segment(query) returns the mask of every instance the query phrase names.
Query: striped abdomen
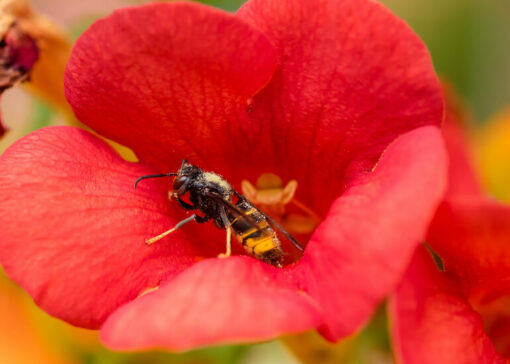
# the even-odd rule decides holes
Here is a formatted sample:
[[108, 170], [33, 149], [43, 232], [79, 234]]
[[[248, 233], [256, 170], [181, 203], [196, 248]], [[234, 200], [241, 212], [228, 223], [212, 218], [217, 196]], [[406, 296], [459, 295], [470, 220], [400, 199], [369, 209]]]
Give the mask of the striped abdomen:
[[258, 225], [256, 227], [244, 217], [234, 217], [231, 221], [231, 226], [233, 231], [247, 252], [258, 259], [275, 266], [281, 267], [283, 260], [283, 252], [281, 248], [280, 242], [273, 228], [268, 223], [264, 215], [246, 201], [242, 201], [237, 207], [252, 219]]

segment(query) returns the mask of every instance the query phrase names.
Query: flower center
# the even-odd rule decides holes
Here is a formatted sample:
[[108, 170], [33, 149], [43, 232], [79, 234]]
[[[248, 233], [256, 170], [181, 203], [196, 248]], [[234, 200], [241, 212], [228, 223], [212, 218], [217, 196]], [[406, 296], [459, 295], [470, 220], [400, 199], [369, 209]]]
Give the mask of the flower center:
[[[204, 172], [199, 168], [188, 163], [184, 160], [180, 171], [175, 173], [147, 175], [138, 178], [135, 183], [135, 187], [142, 179], [174, 176], [173, 188], [169, 193], [169, 200], [175, 200], [183, 209], [196, 211], [170, 229], [145, 241], [149, 245], [158, 241], [190, 222], [204, 223], [211, 220], [219, 228], [226, 229], [226, 252], [217, 256], [223, 258], [228, 257], [232, 254], [231, 243], [234, 235], [250, 255], [262, 261], [277, 267], [283, 267], [286, 254], [277, 235], [279, 231], [295, 248], [295, 253], [290, 255], [294, 261], [305, 248], [294, 235], [308, 235], [316, 228], [320, 221], [319, 216], [295, 197], [298, 185], [297, 180], [292, 180], [284, 187], [281, 178], [273, 174], [263, 174], [257, 180], [256, 187], [246, 180], [241, 181], [242, 194], [233, 189], [221, 176], [211, 172]], [[188, 201], [182, 200], [188, 196]]]
[[264, 173], [257, 178], [256, 187], [246, 180], [241, 181], [241, 186], [242, 194], [285, 228], [290, 234], [309, 234], [320, 224], [320, 217], [307, 206], [295, 198], [295, 195], [298, 187], [298, 183], [295, 179], [290, 181], [284, 186], [281, 178], [275, 174], [269, 173]]

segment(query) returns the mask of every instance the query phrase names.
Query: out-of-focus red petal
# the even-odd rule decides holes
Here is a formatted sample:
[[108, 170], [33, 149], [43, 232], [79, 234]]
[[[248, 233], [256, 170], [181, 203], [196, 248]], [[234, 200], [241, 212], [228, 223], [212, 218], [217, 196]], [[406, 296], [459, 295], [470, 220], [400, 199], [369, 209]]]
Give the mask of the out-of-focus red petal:
[[[254, 97], [252, 116], [257, 119], [257, 130], [264, 130], [266, 135], [270, 135], [275, 144], [267, 147], [276, 157], [277, 170], [289, 170], [290, 178], [297, 178], [306, 191], [320, 185], [330, 201], [339, 194], [340, 184], [334, 181], [345, 181], [362, 171], [370, 170], [388, 144], [400, 134], [423, 125], [440, 125], [443, 110], [441, 91], [425, 46], [406, 24], [377, 2], [364, 0], [253, 0], [246, 3], [236, 14], [255, 26], [270, 38], [278, 50], [279, 65], [269, 85]], [[258, 148], [252, 152], [263, 158], [266, 148]]]
[[482, 191], [479, 179], [476, 174], [473, 162], [474, 159], [470, 152], [469, 141], [469, 122], [470, 118], [465, 106], [459, 98], [451, 86], [447, 82], [442, 82], [443, 91], [446, 102], [446, 114], [442, 129], [449, 158], [448, 183], [447, 195], [480, 195]]
[[499, 356], [490, 340], [484, 332], [481, 318], [469, 305], [460, 292], [458, 282], [452, 279], [445, 273], [439, 272], [430, 256], [422, 246], [416, 253], [409, 268], [390, 302], [391, 327], [395, 352], [398, 363], [407, 364], [424, 364], [447, 363], [465, 364], [504, 363], [505, 361]]
[[510, 207], [499, 203], [491, 199], [473, 196], [451, 197], [441, 204], [431, 224], [427, 238], [427, 242], [444, 260], [446, 270], [458, 277], [464, 289], [465, 294], [470, 297], [473, 303], [487, 304], [496, 299], [510, 294], [510, 251], [509, 247], [510, 235]]
[[[231, 14], [196, 3], [177, 2], [153, 4], [119, 10], [112, 15], [95, 23], [77, 41], [66, 71], [65, 83], [66, 95], [79, 119], [100, 133], [133, 149], [140, 159], [157, 164], [160, 169], [166, 170], [179, 167], [177, 159], [188, 158], [197, 165], [202, 160], [224, 160], [240, 150], [227, 147], [240, 142], [238, 137], [251, 132], [251, 125], [239, 121], [250, 111], [249, 99], [268, 82], [276, 66], [276, 51], [263, 34]], [[208, 163], [204, 168], [218, 167]]]
[[442, 128], [446, 146], [448, 151], [449, 161], [448, 186], [447, 195], [480, 195], [482, 191], [478, 178], [476, 175], [473, 164], [468, 152], [466, 132], [458, 125], [454, 121], [450, 120], [452, 116], [448, 115]]
[[506, 358], [510, 358], [510, 295], [505, 296], [505, 297], [488, 302], [472, 302], [472, 307], [479, 313], [483, 320], [485, 331], [490, 338], [499, 353]]
[[175, 211], [168, 211], [166, 190], [155, 180], [148, 180], [146, 185], [135, 190], [133, 185], [136, 178], [151, 171], [141, 165], [124, 161], [107, 145], [96, 137], [82, 130], [68, 127], [58, 127], [39, 130], [13, 144], [0, 158], [0, 260], [8, 275], [29, 292], [39, 306], [51, 314], [76, 325], [92, 328], [97, 328], [110, 313], [122, 304], [136, 297], [146, 289], [158, 285], [164, 277], [178, 273], [191, 264], [196, 253], [193, 247], [183, 239], [176, 244], [161, 244], [146, 246], [143, 241], [171, 227], [177, 219]]
[[211, 259], [196, 264], [174, 279], [163, 285], [159, 290], [142, 297], [122, 307], [109, 318], [101, 330], [102, 340], [110, 347], [120, 349], [134, 349], [160, 347], [175, 350], [185, 350], [197, 346], [271, 339], [282, 334], [302, 331], [316, 327], [323, 320], [312, 300], [304, 293], [284, 284], [278, 277], [279, 269], [246, 257], [232, 257], [227, 259]]
[[333, 203], [327, 217], [314, 233], [302, 259], [296, 267], [306, 288], [303, 288], [323, 307], [325, 318], [324, 335], [329, 339], [334, 340], [351, 333], [367, 320], [381, 299], [394, 288], [406, 267], [416, 246], [425, 235], [428, 224], [436, 207], [443, 195], [446, 185], [446, 154], [439, 130], [435, 127], [422, 127], [400, 137], [387, 148], [373, 172], [365, 176]]

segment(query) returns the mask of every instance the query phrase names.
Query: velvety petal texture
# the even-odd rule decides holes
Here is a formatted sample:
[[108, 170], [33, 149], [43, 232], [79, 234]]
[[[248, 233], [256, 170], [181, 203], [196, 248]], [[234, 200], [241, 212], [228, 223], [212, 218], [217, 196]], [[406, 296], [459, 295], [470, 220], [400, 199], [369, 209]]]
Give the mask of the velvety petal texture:
[[481, 318], [470, 306], [464, 298], [456, 280], [452, 280], [447, 273], [439, 272], [428, 252], [422, 246], [416, 253], [403, 279], [390, 303], [390, 313], [392, 317], [391, 329], [393, 338], [393, 342], [397, 363], [406, 364], [424, 364], [447, 363], [470, 364], [474, 363], [485, 364], [506, 363], [496, 351], [489, 337], [485, 334]]
[[163, 278], [180, 272], [195, 261], [198, 254], [187, 239], [175, 244], [162, 244], [152, 247], [145, 246], [144, 240], [160, 233], [176, 222], [166, 204], [167, 192], [154, 181], [148, 182], [153, 188], [135, 190], [133, 184], [136, 178], [149, 172], [144, 166], [123, 161], [107, 144], [89, 133], [79, 129], [67, 127], [44, 128], [18, 141], [0, 156], [1, 173], [0, 180], [0, 259], [7, 274], [26, 289], [36, 303], [51, 314], [78, 326], [96, 328], [122, 303], [132, 300], [147, 289], [158, 285]]
[[[254, 97], [253, 115], [257, 116], [258, 128], [277, 139], [271, 150], [277, 157], [279, 169], [291, 168], [294, 179], [303, 170], [307, 172], [305, 190], [324, 181], [348, 181], [361, 170], [371, 169], [389, 142], [402, 133], [427, 124], [439, 125], [443, 112], [441, 95], [429, 55], [424, 45], [406, 24], [377, 2], [361, 0], [288, 0], [284, 1], [254, 0], [246, 3], [236, 14], [259, 29], [275, 44], [279, 58], [279, 65], [269, 85]], [[331, 182], [325, 193], [327, 201], [338, 194], [339, 186]]]
[[[164, 170], [178, 167], [176, 153], [197, 163], [203, 160], [228, 157], [219, 146], [237, 142], [225, 125], [228, 121], [235, 130], [236, 124], [232, 118], [238, 113], [247, 113], [249, 99], [268, 82], [276, 66], [276, 53], [273, 46], [263, 34], [228, 13], [196, 3], [175, 2], [170, 4], [162, 3], [122, 9], [105, 19], [97, 22], [77, 41], [67, 68], [65, 82], [66, 96], [80, 120], [100, 133], [133, 149], [139, 158], [156, 164]], [[246, 124], [244, 133], [250, 130]]]
[[317, 303], [313, 302], [310, 297], [278, 279], [278, 269], [246, 257], [233, 257], [228, 259], [212, 259], [196, 264], [173, 280], [164, 284], [160, 289], [122, 307], [106, 321], [101, 333], [103, 341], [110, 347], [117, 349], [136, 349], [152, 347], [162, 347], [174, 350], [184, 350], [213, 343], [237, 343], [252, 340], [266, 340], [282, 334], [303, 331], [319, 325], [322, 320]]
[[308, 293], [321, 304], [328, 320], [322, 328], [327, 338], [334, 340], [351, 333], [369, 318], [376, 306], [396, 285], [407, 265], [416, 246], [425, 235], [429, 221], [446, 188], [446, 155], [439, 130], [434, 127], [423, 127], [400, 137], [388, 147], [372, 174], [366, 176], [333, 203], [327, 217], [314, 234], [297, 268], [308, 286]]

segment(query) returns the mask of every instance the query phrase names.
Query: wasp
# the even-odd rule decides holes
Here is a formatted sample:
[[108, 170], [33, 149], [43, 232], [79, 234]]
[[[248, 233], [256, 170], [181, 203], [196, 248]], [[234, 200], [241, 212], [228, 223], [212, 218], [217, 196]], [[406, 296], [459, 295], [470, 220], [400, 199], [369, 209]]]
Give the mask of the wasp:
[[[275, 221], [233, 188], [223, 177], [213, 172], [208, 172], [183, 160], [180, 169], [174, 173], [145, 175], [138, 178], [135, 182], [135, 188], [141, 180], [149, 178], [174, 177], [172, 190], [169, 194], [170, 198], [175, 200], [183, 209], [197, 211], [185, 219], [177, 223], [174, 227], [163, 233], [146, 241], [147, 244], [152, 244], [192, 221], [199, 223], [204, 223], [212, 220], [216, 227], [226, 230], [226, 253], [219, 256], [224, 257], [231, 256], [231, 237], [233, 233], [241, 243], [247, 252], [254, 257], [273, 266], [282, 267], [284, 254], [281, 244], [276, 232], [278, 229], [299, 251], [304, 249], [301, 244]], [[188, 202], [182, 199], [188, 193]]]

